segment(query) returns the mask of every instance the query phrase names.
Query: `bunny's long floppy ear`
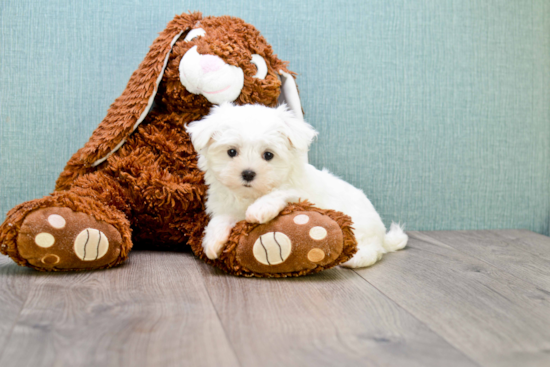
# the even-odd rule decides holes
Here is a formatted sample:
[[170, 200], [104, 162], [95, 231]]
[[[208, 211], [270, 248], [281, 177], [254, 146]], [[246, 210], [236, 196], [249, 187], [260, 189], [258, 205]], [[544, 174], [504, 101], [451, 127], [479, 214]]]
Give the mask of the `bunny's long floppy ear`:
[[300, 99], [298, 91], [296, 84], [292, 75], [280, 69], [279, 73], [279, 77], [281, 81], [281, 90], [278, 101], [279, 104], [286, 104], [291, 111], [293, 112], [295, 117], [303, 120], [303, 113]]
[[[278, 100], [278, 105], [286, 105], [293, 114], [296, 119], [303, 121], [303, 112], [297, 86], [294, 79], [293, 75], [281, 69], [279, 72], [279, 78], [281, 82], [281, 91]], [[307, 150], [303, 155], [304, 162], [308, 164], [308, 155]]]
[[79, 152], [72, 157], [68, 164], [76, 168], [85, 169], [99, 165], [124, 144], [127, 138], [146, 117], [152, 105], [162, 78], [173, 46], [182, 34], [193, 27], [203, 17], [200, 12], [178, 15], [169, 23], [166, 28], [153, 43], [149, 51], [137, 70], [132, 75], [122, 95], [116, 99], [109, 109], [106, 116], [94, 132], [89, 140]]

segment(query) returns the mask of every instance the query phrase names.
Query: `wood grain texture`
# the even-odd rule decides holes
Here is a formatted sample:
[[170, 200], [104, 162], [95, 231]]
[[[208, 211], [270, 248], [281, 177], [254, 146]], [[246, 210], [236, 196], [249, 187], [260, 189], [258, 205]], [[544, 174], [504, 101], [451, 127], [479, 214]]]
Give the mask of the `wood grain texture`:
[[511, 229], [507, 230], [491, 231], [497, 235], [512, 241], [513, 244], [521, 250], [546, 260], [550, 259], [550, 237], [546, 236], [527, 230], [516, 230]]
[[452, 344], [483, 366], [541, 366], [550, 364], [550, 296], [533, 285], [493, 266], [456, 250], [446, 243], [419, 232], [411, 232], [408, 250], [388, 255], [379, 265], [369, 269], [355, 270], [361, 276]]
[[30, 292], [31, 285], [38, 274], [30, 269], [18, 266], [12, 261], [8, 257], [0, 256], [0, 357], [4, 351], [7, 342], [10, 338], [13, 330]]
[[[42, 274], [31, 291], [0, 360], [0, 366], [179, 366], [185, 364], [196, 366], [238, 366], [237, 362], [196, 268], [196, 260], [187, 254], [139, 252], [134, 252], [128, 264], [111, 270], [84, 273]], [[209, 352], [215, 346], [215, 353]]]
[[294, 279], [251, 279], [228, 276], [185, 253], [133, 252], [127, 265], [106, 271], [49, 274], [18, 267], [6, 258], [0, 258], [0, 366], [213, 366], [436, 366], [550, 366], [550, 295], [544, 266], [550, 255], [550, 238], [525, 231], [507, 231], [411, 232], [410, 248], [388, 255], [373, 268], [354, 270], [337, 268], [312, 276]]
[[252, 279], [229, 277], [203, 264], [202, 273], [215, 307], [242, 366], [352, 366], [356, 365], [377, 366], [399, 365], [414, 366], [440, 366], [443, 359], [446, 366], [472, 366], [477, 365], [456, 350], [436, 334], [350, 270], [338, 268], [303, 278], [289, 279]]
[[423, 233], [423, 235], [443, 242], [462, 252], [486, 262], [534, 285], [541, 289], [550, 293], [550, 238], [528, 231], [487, 231], [447, 231]]

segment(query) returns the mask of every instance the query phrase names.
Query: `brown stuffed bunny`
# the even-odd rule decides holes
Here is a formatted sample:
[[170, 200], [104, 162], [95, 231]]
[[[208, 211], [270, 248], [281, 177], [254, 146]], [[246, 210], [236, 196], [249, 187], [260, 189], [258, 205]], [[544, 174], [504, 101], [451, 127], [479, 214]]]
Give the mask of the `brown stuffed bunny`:
[[[72, 157], [57, 181], [55, 192], [48, 196], [21, 204], [10, 211], [0, 229], [0, 250], [21, 265], [44, 271], [90, 270], [112, 267], [124, 261], [135, 242], [148, 246], [181, 246], [188, 243], [198, 257], [233, 274], [249, 276], [296, 276], [320, 271], [347, 261], [356, 250], [349, 217], [334, 211], [317, 209], [307, 202], [291, 204], [273, 221], [261, 225], [242, 222], [235, 227], [220, 259], [208, 260], [202, 252], [201, 237], [208, 218], [204, 210], [205, 185], [185, 125], [206, 115], [213, 104], [228, 102], [274, 106], [280, 101], [285, 101], [299, 117], [302, 113], [294, 77], [255, 28], [239, 19], [227, 16], [203, 18], [199, 12], [175, 17], [154, 42], [144, 60], [133, 74], [123, 94], [114, 102], [86, 145]], [[311, 226], [324, 226], [330, 235], [320, 242], [307, 236]]]

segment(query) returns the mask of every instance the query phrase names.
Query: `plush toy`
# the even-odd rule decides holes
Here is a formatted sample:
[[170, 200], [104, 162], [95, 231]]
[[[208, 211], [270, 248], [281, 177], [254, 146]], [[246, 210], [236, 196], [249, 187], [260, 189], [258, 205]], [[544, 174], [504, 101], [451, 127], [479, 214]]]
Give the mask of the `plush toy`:
[[[48, 196], [21, 204], [8, 212], [7, 219], [0, 227], [0, 250], [19, 264], [43, 271], [86, 270], [108, 268], [123, 262], [134, 244], [174, 248], [189, 244], [196, 256], [232, 274], [265, 277], [297, 276], [317, 272], [347, 261], [356, 251], [350, 218], [335, 211], [318, 209], [306, 202], [291, 204], [273, 221], [261, 225], [242, 222], [235, 227], [221, 256], [215, 260], [207, 259], [202, 250], [201, 237], [208, 218], [204, 210], [204, 200], [207, 189], [197, 165], [197, 157], [184, 126], [206, 115], [213, 104], [228, 102], [274, 106], [283, 101], [300, 117], [302, 112], [294, 75], [274, 53], [271, 47], [254, 27], [237, 18], [225, 16], [204, 18], [196, 12], [175, 17], [154, 42], [144, 60], [132, 75], [124, 92], [111, 106], [106, 116], [85, 145], [70, 160], [57, 181], [55, 192]], [[310, 229], [316, 226], [325, 227], [328, 235], [321, 240], [309, 236]]]

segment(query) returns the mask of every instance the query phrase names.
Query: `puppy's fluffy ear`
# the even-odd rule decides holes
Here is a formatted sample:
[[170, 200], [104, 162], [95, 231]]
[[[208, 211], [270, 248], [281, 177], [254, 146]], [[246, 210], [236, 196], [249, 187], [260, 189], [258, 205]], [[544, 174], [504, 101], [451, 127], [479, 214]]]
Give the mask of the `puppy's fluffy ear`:
[[199, 152], [205, 148], [206, 148], [216, 132], [218, 128], [219, 114], [226, 104], [219, 106], [213, 106], [209, 114], [202, 119], [194, 122], [186, 126], [186, 132], [190, 135], [191, 141], [196, 151]]
[[298, 150], [303, 152], [307, 152], [311, 143], [318, 133], [312, 126], [299, 117], [295, 116], [293, 112], [289, 110], [285, 103], [277, 108], [278, 116], [284, 121], [285, 127], [283, 132], [288, 138], [291, 144]]

